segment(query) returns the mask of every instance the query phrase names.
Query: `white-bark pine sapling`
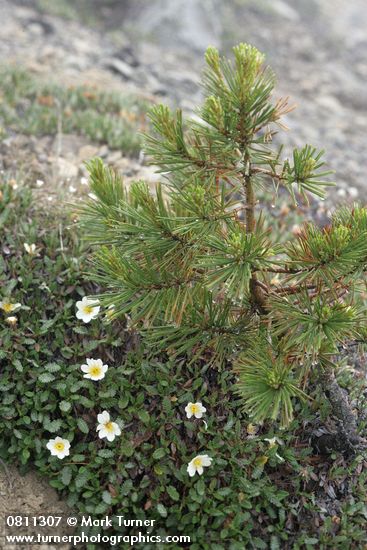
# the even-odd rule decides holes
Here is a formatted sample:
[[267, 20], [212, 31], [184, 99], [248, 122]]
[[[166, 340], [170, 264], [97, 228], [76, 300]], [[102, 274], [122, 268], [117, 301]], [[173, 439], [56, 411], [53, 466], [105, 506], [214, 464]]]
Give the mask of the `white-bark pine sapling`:
[[309, 194], [323, 199], [330, 172], [324, 169], [323, 152], [309, 145], [294, 150], [289, 158], [283, 158], [283, 148], [272, 144], [273, 135], [283, 127], [282, 116], [291, 110], [286, 98], [273, 102], [274, 74], [264, 63], [264, 57], [254, 46], [240, 44], [234, 48], [234, 62], [221, 58], [215, 48], [209, 46], [205, 57], [207, 66], [203, 76], [204, 102], [197, 116], [184, 122], [180, 109], [173, 113], [164, 105], [154, 106], [149, 112], [154, 134], [145, 137], [145, 150], [162, 175], [162, 180], [153, 193], [146, 183], [138, 181], [125, 188], [120, 177], [96, 159], [89, 164], [91, 190], [95, 196], [81, 211], [89, 241], [95, 244], [95, 278], [106, 290], [100, 300], [107, 306], [113, 305], [112, 318], [127, 313], [134, 325], [163, 350], [194, 360], [206, 360], [214, 368], [234, 368], [237, 384], [237, 391], [253, 421], [278, 420], [285, 427], [292, 420], [294, 398], [307, 399], [304, 386], [311, 379], [321, 385], [330, 401], [332, 412], [340, 424], [339, 432], [328, 438], [327, 448], [351, 449], [360, 443], [354, 414], [347, 398], [335, 379], [339, 349], [344, 342], [365, 338], [366, 316], [363, 301], [364, 277], [367, 261], [367, 209], [359, 206], [345, 207], [335, 212], [326, 228], [319, 228], [313, 223], [305, 223], [300, 232], [285, 242], [272, 227], [273, 219], [259, 197], [264, 188], [270, 188], [278, 194], [288, 190], [293, 201], [306, 200]]

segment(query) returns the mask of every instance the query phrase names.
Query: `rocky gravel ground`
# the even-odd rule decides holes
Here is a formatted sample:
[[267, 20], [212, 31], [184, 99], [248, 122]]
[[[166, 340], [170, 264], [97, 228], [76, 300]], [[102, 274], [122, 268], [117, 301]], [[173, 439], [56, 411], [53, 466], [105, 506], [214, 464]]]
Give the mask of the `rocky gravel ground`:
[[[152, 1], [148, 7], [142, 3], [120, 2], [90, 2], [94, 6], [106, 4], [101, 12], [95, 11], [97, 23], [90, 27], [77, 18], [70, 20], [38, 9], [38, 3], [31, 1], [0, 0], [0, 63], [24, 66], [41, 79], [52, 79], [66, 86], [87, 84], [101, 89], [135, 93], [153, 101], [163, 101], [178, 105], [190, 113], [200, 97], [199, 81], [204, 46], [210, 42], [226, 50], [239, 41], [249, 41], [267, 53], [269, 61], [278, 75], [280, 95], [289, 95], [298, 106], [297, 110], [289, 114], [286, 121], [291, 131], [284, 136], [288, 145], [308, 143], [327, 149], [327, 161], [336, 171], [337, 188], [332, 191], [332, 204], [344, 200], [366, 200], [365, 168], [367, 161], [366, 143], [367, 111], [365, 87], [367, 72], [367, 8], [364, 0], [319, 0], [273, 1], [237, 0], [223, 3], [216, 0]], [[84, 161], [98, 154], [129, 178], [157, 179], [154, 171], [146, 165], [143, 157], [129, 158], [105, 145], [97, 145], [84, 137], [70, 135], [35, 137], [10, 132], [0, 144], [0, 169], [14, 171], [25, 170], [45, 183], [44, 199], [52, 200], [61, 187], [66, 196], [78, 193], [85, 174]], [[0, 512], [8, 511], [10, 502], [21, 510], [39, 511], [46, 502], [58, 500], [55, 494], [35, 477], [19, 478], [12, 469], [13, 487], [9, 491], [7, 476], [0, 466], [2, 490], [0, 497]]]
[[[48, 485], [47, 481], [43, 480], [37, 475], [31, 472], [21, 477], [14, 467], [0, 464], [0, 514], [1, 518], [0, 531], [0, 548], [8, 550], [28, 550], [28, 548], [36, 548], [25, 544], [11, 545], [9, 544], [5, 545], [3, 537], [5, 533], [4, 518], [6, 514], [37, 516], [46, 514], [51, 516], [65, 516], [68, 512], [68, 508], [64, 503], [60, 501], [55, 491]], [[63, 544], [55, 546], [48, 544], [41, 544], [36, 547], [41, 550], [68, 550], [70, 545]], [[37, 529], [34, 533], [31, 529], [27, 534], [37, 536]]]
[[[363, 0], [321, 0], [286, 2], [282, 0], [273, 1], [233, 0], [225, 4], [211, 0], [203, 3], [195, 0], [170, 2], [163, 0], [149, 3], [149, 8], [138, 1], [135, 10], [124, 8], [126, 3], [93, 1], [91, 5], [109, 5], [101, 11], [100, 24], [91, 28], [77, 20], [68, 20], [37, 10], [33, 1], [15, 2], [0, 0], [1, 27], [0, 58], [2, 62], [24, 65], [41, 78], [51, 78], [68, 86], [86, 84], [112, 90], [137, 93], [154, 101], [163, 101], [178, 105], [191, 113], [200, 96], [199, 79], [202, 63], [203, 39], [227, 50], [237, 41], [249, 41], [267, 53], [268, 59], [278, 75], [279, 84], [277, 95], [288, 95], [298, 108], [288, 115], [286, 122], [291, 130], [280, 138], [290, 145], [308, 143], [326, 149], [328, 162], [336, 172], [337, 189], [333, 191], [333, 199], [365, 199], [365, 181], [367, 109], [364, 90], [367, 73], [367, 9]], [[7, 168], [14, 157], [19, 161], [19, 149], [26, 153], [32, 149], [33, 168], [46, 176], [54, 159], [51, 140], [36, 141], [12, 135], [2, 146], [1, 161]], [[82, 173], [86, 142], [74, 139], [72, 151], [68, 150], [69, 141], [64, 139], [65, 149], [60, 151], [60, 177]], [[108, 151], [105, 146], [101, 155], [126, 175], [138, 173], [142, 163], [121, 158], [118, 152]], [[147, 167], [141, 175], [154, 178]], [[89, 153], [101, 153], [92, 145]]]

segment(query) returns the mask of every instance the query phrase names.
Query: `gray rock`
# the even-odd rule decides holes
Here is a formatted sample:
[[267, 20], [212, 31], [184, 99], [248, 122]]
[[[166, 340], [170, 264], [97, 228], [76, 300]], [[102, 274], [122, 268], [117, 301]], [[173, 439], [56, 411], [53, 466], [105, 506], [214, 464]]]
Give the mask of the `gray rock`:
[[123, 76], [124, 79], [128, 80], [132, 79], [134, 72], [133, 68], [128, 64], [120, 59], [116, 58], [111, 58], [105, 62], [105, 66], [115, 72], [122, 76]]
[[275, 12], [280, 16], [291, 21], [298, 21], [300, 20], [300, 16], [298, 12], [287, 3], [285, 1], [281, 0], [272, 0], [271, 5], [271, 9]]
[[77, 166], [73, 163], [63, 158], [58, 158], [55, 160], [55, 164], [59, 178], [64, 180], [65, 179], [67, 180], [76, 177], [78, 174], [78, 166]]
[[327, 110], [333, 113], [339, 113], [339, 114], [343, 111], [343, 107], [339, 100], [334, 96], [330, 95], [322, 95], [316, 99], [317, 102], [322, 108]]
[[218, 10], [221, 3], [217, 0], [174, 0], [157, 0], [144, 4], [142, 10], [138, 13], [134, 24], [145, 33], [149, 33], [155, 41], [166, 47], [175, 48], [184, 45], [190, 49], [202, 51], [210, 44], [219, 45], [222, 30]]

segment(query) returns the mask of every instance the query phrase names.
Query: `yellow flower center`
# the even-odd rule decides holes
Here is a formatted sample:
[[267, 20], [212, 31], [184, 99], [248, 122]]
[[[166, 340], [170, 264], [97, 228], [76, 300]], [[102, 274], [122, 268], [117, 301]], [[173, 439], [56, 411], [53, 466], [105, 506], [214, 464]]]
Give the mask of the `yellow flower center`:
[[89, 314], [91, 314], [93, 312], [94, 308], [93, 306], [84, 306], [84, 313]]
[[202, 466], [202, 459], [199, 457], [198, 457], [194, 459], [193, 463], [195, 467], [199, 467]]
[[6, 313], [10, 313], [14, 308], [13, 304], [9, 303], [4, 303], [3, 305], [3, 309]]
[[109, 422], [105, 423], [105, 425], [104, 425], [107, 431], [112, 432], [113, 432], [114, 428], [113, 429], [113, 424], [110, 420]]
[[198, 412], [199, 411], [199, 407], [195, 404], [192, 404], [191, 406], [191, 410], [192, 414], [194, 414]]
[[62, 451], [65, 449], [65, 444], [62, 442], [56, 442], [54, 446], [56, 450], [61, 452]]
[[92, 376], [99, 376], [101, 373], [101, 369], [100, 367], [96, 365], [97, 366], [92, 366], [89, 371]]

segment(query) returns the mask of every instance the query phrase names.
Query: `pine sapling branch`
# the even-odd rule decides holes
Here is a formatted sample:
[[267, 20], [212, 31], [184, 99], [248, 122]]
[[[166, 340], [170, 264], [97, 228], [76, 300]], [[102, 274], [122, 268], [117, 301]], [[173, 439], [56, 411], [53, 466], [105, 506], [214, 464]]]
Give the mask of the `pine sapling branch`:
[[[272, 100], [275, 78], [271, 70], [264, 66], [264, 56], [253, 46], [241, 44], [234, 48], [234, 61], [222, 59], [215, 48], [208, 48], [203, 83], [205, 98], [198, 117], [184, 122], [180, 109], [174, 114], [165, 106], [153, 106], [150, 116], [155, 135], [146, 137], [146, 151], [165, 178], [153, 194], [147, 184], [135, 182], [126, 190], [121, 179], [97, 161], [90, 162], [91, 186], [96, 199], [89, 202], [82, 212], [91, 243], [97, 244], [95, 278], [107, 288], [106, 295], [101, 297], [102, 304], [115, 306], [115, 314], [128, 313], [135, 324], [161, 349], [186, 356], [191, 362], [201, 358], [217, 368], [232, 366], [238, 378], [237, 390], [254, 422], [279, 419], [284, 426], [292, 421], [294, 399], [306, 399], [303, 389], [310, 373], [320, 371], [319, 383], [328, 393], [334, 416], [340, 421], [344, 431], [337, 445], [351, 448], [358, 441], [355, 415], [335, 379], [336, 366], [322, 365], [322, 354], [339, 354], [338, 346], [366, 337], [366, 316], [361, 289], [367, 267], [367, 209], [356, 205], [337, 210], [325, 229], [307, 222], [300, 233], [284, 243], [266, 221], [268, 210], [258, 201], [260, 188], [285, 189], [295, 203], [301, 198], [307, 202], [309, 196], [323, 198], [330, 183], [322, 152], [309, 145], [295, 149], [284, 159], [282, 146], [274, 148], [271, 137], [285, 126], [280, 117], [291, 110], [286, 99]], [[347, 436], [348, 422], [352, 436]]]

